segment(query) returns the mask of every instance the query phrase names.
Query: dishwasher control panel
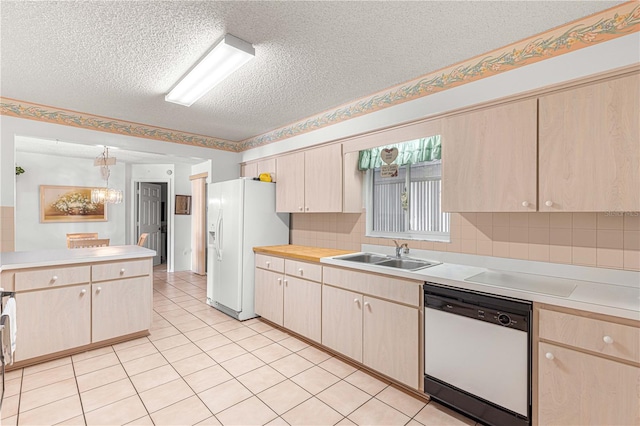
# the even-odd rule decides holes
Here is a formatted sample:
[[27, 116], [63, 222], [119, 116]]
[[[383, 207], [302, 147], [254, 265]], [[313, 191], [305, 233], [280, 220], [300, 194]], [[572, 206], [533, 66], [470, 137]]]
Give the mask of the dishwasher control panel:
[[456, 290], [452, 292], [442, 291], [448, 289], [434, 288], [426, 284], [425, 289], [425, 309], [434, 309], [498, 325], [523, 331], [529, 331], [530, 303], [517, 301], [509, 299], [496, 299], [495, 297], [478, 293], [467, 293]]

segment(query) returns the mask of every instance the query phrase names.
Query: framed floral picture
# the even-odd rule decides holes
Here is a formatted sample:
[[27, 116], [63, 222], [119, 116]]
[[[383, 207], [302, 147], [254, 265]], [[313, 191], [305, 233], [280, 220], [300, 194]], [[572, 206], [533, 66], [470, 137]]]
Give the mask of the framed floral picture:
[[46, 223], [69, 222], [107, 221], [107, 210], [104, 204], [100, 203], [92, 203], [91, 198], [91, 187], [40, 185], [40, 222]]

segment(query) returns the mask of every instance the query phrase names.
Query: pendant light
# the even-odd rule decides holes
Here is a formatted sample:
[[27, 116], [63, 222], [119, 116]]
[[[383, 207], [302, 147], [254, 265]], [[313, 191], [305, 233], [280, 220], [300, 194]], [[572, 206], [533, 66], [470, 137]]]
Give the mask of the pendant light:
[[105, 146], [103, 153], [94, 160], [94, 166], [100, 166], [100, 170], [102, 177], [106, 182], [105, 187], [92, 189], [91, 194], [91, 202], [97, 204], [120, 204], [123, 200], [123, 191], [111, 188], [110, 189], [108, 182], [110, 175], [109, 165], [115, 165], [116, 161], [116, 157], [109, 157], [108, 147]]

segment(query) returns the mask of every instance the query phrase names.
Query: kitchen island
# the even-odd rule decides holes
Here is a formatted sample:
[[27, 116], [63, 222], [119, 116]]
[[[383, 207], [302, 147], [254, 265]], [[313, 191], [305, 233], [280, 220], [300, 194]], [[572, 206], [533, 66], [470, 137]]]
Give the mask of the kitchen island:
[[11, 368], [16, 368], [148, 335], [152, 320], [152, 294], [153, 290], [152, 261], [155, 251], [138, 246], [112, 246], [78, 249], [43, 250], [0, 253], [0, 287], [7, 291], [14, 291], [17, 305], [17, 334], [15, 362]]

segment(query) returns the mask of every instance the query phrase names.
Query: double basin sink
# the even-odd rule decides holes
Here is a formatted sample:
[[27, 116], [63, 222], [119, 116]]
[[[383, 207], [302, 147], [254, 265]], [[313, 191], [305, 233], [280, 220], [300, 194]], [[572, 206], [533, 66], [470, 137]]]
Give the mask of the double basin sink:
[[371, 253], [358, 253], [358, 254], [335, 257], [335, 259], [372, 265], [392, 268], [413, 271], [441, 264], [436, 262], [419, 259], [407, 258], [401, 258]]

